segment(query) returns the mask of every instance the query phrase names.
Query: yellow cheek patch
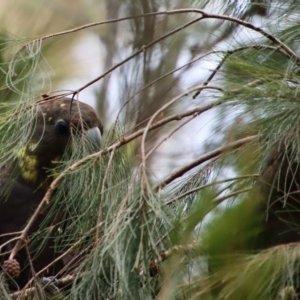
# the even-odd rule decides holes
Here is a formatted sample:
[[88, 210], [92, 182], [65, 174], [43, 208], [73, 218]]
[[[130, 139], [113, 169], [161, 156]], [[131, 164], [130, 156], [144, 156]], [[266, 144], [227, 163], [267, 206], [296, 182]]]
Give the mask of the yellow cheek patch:
[[37, 166], [38, 160], [37, 162], [37, 157], [28, 153], [28, 150], [33, 151], [33, 149], [37, 146], [34, 144], [30, 144], [26, 147], [24, 147], [19, 150], [18, 155], [18, 163], [21, 171], [21, 175], [26, 181], [30, 181], [32, 182], [36, 181], [37, 177]]
[[61, 105], [60, 103], [60, 107], [63, 107], [67, 104], [62, 103]]
[[24, 170], [26, 171], [22, 171], [21, 174], [22, 178], [27, 181], [30, 182], [35, 182], [37, 178], [37, 171], [32, 170], [30, 171]]

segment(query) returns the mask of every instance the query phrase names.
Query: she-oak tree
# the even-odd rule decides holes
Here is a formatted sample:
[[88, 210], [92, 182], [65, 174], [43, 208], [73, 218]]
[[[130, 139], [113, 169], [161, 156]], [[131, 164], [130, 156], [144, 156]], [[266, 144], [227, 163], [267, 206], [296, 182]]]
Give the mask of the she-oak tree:
[[[68, 93], [54, 93], [76, 99], [87, 88], [119, 71], [118, 76], [127, 71], [144, 84], [139, 90], [130, 91], [125, 80], [122, 86], [128, 95], [111, 127], [107, 129], [102, 150], [91, 153], [81, 146], [67, 159], [59, 161], [56, 172], [41, 201], [50, 207], [39, 230], [28, 238], [27, 234], [35, 214], [41, 212], [39, 206], [12, 242], [16, 244], [11, 253], [3, 253], [3, 257], [19, 251], [27, 253], [32, 277], [22, 290], [13, 292], [4, 272], [1, 281], [1, 299], [51, 298], [62, 299], [297, 299], [299, 286], [298, 203], [299, 109], [298, 90], [300, 57], [298, 53], [298, 21], [293, 17], [300, 15], [293, 1], [284, 7], [275, 1], [268, 9], [259, 1], [260, 10], [247, 10], [237, 15], [232, 7], [219, 14], [196, 8], [162, 10], [143, 7], [142, 14], [98, 22], [38, 38], [25, 43], [6, 62], [2, 58], [3, 86], [15, 96], [19, 93], [21, 101], [13, 102], [9, 97], [1, 104], [0, 146], [1, 168], [13, 159], [31, 138], [33, 114], [30, 108], [36, 101], [32, 84], [40, 79], [43, 48], [46, 41], [112, 23], [135, 25], [138, 48], [131, 52], [93, 80]], [[185, 161], [180, 160], [175, 169], [169, 169], [166, 176], [158, 180], [151, 168], [159, 158], [158, 149], [191, 124], [201, 127], [201, 117], [209, 115], [214, 124], [215, 132], [200, 151], [193, 153], [186, 147], [181, 146]], [[218, 36], [205, 53], [200, 52], [209, 45], [209, 39], [204, 41], [201, 49], [194, 46], [186, 63], [170, 70], [167, 65], [155, 65], [155, 50], [166, 60], [173, 57], [165, 51], [176, 39], [189, 38], [193, 44], [198, 33], [190, 29], [200, 24], [210, 25], [231, 37], [225, 50], [214, 49]], [[34, 246], [37, 258], [50, 238], [60, 258], [71, 256], [66, 268], [45, 283], [34, 270], [29, 249]], [[194, 67], [199, 68], [204, 60], [214, 62], [214, 66], [205, 79], [196, 78], [196, 83], [184, 85], [180, 80]], [[272, 30], [267, 18], [259, 27], [250, 17], [254, 14], [281, 16], [282, 25]], [[59, 212], [64, 212], [55, 236], [47, 221]], [[243, 29], [256, 34], [249, 42], [236, 42]], [[162, 31], [152, 30], [149, 40], [138, 34], [138, 29], [151, 30], [151, 26], [161, 25]], [[134, 73], [132, 66], [144, 65]], [[144, 103], [139, 95], [147, 96]], [[171, 22], [177, 17], [181, 23]]]

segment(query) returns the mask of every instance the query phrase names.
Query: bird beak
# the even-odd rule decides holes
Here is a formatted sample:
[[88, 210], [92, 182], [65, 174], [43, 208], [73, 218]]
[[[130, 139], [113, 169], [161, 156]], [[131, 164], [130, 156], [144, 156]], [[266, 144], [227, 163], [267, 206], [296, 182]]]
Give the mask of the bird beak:
[[86, 138], [89, 143], [95, 147], [95, 151], [97, 148], [97, 150], [100, 149], [101, 143], [101, 133], [98, 127], [94, 127], [89, 129], [86, 131]]

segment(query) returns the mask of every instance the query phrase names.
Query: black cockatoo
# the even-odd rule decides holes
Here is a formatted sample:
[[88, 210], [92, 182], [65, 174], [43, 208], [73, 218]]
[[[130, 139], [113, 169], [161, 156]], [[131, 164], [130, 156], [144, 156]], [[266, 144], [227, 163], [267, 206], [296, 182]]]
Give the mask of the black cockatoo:
[[[84, 140], [93, 144], [95, 149], [99, 149], [103, 128], [100, 120], [93, 108], [84, 103], [64, 97], [51, 97], [44, 95], [44, 99], [35, 105], [35, 125], [30, 139], [27, 144], [18, 151], [17, 158], [3, 167], [0, 171], [0, 237], [1, 255], [2, 264], [7, 257], [2, 253], [10, 253], [17, 240], [9, 241], [18, 236], [32, 215], [43, 198], [49, 185], [55, 176], [55, 172], [50, 172], [56, 167], [58, 162], [65, 154], [66, 149], [72, 152], [72, 140], [80, 135]], [[14, 279], [17, 284], [17, 288], [21, 288], [31, 279], [33, 274], [28, 262], [28, 255], [24, 246], [18, 252], [15, 258], [21, 270]], [[31, 259], [33, 264], [34, 271], [38, 272], [50, 263], [57, 255], [54, 250], [53, 241], [48, 240], [43, 249], [36, 255], [32, 255]], [[30, 243], [30, 236], [38, 231], [47, 214], [47, 208], [40, 213], [30, 230], [27, 243]], [[54, 276], [63, 266], [63, 262], [58, 260], [43, 276]], [[13, 172], [16, 176], [11, 176]]]
[[224, 210], [216, 220], [203, 235], [203, 246], [208, 245], [208, 265], [211, 276], [210, 286], [213, 299], [300, 299], [300, 264], [299, 255], [295, 255], [297, 251], [297, 244], [300, 240], [300, 149], [298, 142], [300, 137], [298, 128], [293, 128], [274, 141], [266, 151], [260, 174], [249, 193], [240, 201]]
[[299, 152], [298, 148], [293, 146], [291, 140], [286, 137], [278, 140], [271, 149], [267, 156], [266, 162], [255, 189], [257, 193], [256, 196], [260, 199], [260, 203], [259, 207], [263, 216], [261, 223], [262, 225], [262, 234], [257, 241], [256, 245], [260, 248], [266, 248], [289, 243], [300, 242], [300, 169]]

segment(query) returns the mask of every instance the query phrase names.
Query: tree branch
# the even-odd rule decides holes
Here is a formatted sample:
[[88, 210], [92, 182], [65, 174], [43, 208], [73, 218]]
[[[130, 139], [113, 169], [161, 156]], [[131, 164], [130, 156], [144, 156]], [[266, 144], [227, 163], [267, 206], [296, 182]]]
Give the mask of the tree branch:
[[177, 169], [161, 181], [154, 187], [154, 191], [158, 192], [157, 191], [164, 188], [167, 184], [171, 183], [174, 180], [183, 175], [188, 171], [208, 160], [220, 155], [220, 154], [239, 148], [245, 144], [257, 138], [257, 135], [253, 135], [255, 136], [250, 136], [236, 141], [225, 145], [221, 147], [217, 148], [212, 151], [205, 154], [201, 156], [189, 163]]
[[300, 60], [299, 56], [290, 48], [284, 43], [273, 35], [267, 32], [261, 28], [241, 19], [224, 15], [212, 14], [206, 12], [200, 9], [188, 9], [178, 9], [167, 11], [156, 12], [139, 15], [120, 18], [87, 24], [68, 30], [47, 35], [37, 38], [23, 45], [13, 56], [9, 65], [9, 74], [14, 74], [13, 69], [13, 65], [18, 54], [28, 47], [30, 45], [34, 43], [41, 42], [47, 39], [58, 36], [76, 32], [88, 28], [100, 25], [138, 18], [159, 15], [169, 15], [187, 13], [196, 13], [201, 14], [201, 17], [195, 19], [175, 29], [144, 46], [140, 49], [102, 74], [78, 89], [69, 94], [76, 94], [103, 78], [117, 68], [124, 64], [150, 47], [164, 39], [201, 20], [206, 19], [217, 19], [234, 22], [259, 33], [266, 37], [266, 38], [279, 46], [288, 57], [292, 59], [298, 64]]
[[169, 200], [165, 203], [165, 205], [169, 205], [176, 201], [189, 195], [195, 192], [199, 191], [208, 187], [215, 186], [215, 185], [224, 183], [232, 181], [243, 180], [249, 178], [256, 178], [260, 175], [258, 174], [252, 174], [250, 175], [245, 175], [218, 181], [213, 182], [191, 189], [186, 192], [175, 197]]

